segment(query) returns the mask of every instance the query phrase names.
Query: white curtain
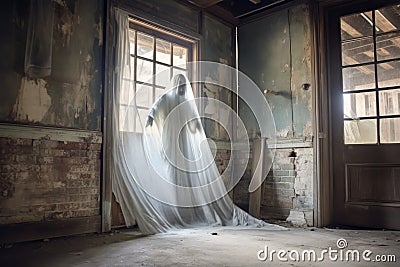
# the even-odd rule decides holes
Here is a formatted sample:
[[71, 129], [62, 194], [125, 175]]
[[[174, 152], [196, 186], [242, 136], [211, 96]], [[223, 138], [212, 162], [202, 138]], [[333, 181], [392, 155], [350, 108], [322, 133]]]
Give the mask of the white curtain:
[[241, 225], [263, 227], [276, 230], [284, 228], [266, 223], [254, 218], [234, 205], [227, 193], [224, 181], [220, 176], [201, 124], [190, 83], [185, 76], [179, 75], [175, 77], [165, 94], [158, 99], [148, 114], [144, 115], [138, 112], [135, 106], [134, 86], [128, 78], [132, 77], [130, 55], [128, 14], [116, 8], [115, 13], [117, 28], [116, 61], [113, 92], [112, 175], [112, 187], [117, 201], [120, 205], [127, 225], [132, 225], [136, 222], [143, 233], [152, 234], [179, 228], [218, 225]]

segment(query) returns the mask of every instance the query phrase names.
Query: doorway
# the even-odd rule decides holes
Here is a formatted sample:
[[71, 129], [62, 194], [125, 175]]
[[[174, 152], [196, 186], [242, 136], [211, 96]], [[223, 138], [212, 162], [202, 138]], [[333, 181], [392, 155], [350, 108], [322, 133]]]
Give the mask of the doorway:
[[333, 180], [333, 222], [337, 225], [344, 225], [374, 228], [400, 229], [400, 68], [400, 6], [397, 0], [383, 6], [381, 1], [372, 3], [376, 6], [358, 5], [334, 8], [329, 12], [327, 21], [328, 75], [328, 82], [330, 113], [331, 172]]

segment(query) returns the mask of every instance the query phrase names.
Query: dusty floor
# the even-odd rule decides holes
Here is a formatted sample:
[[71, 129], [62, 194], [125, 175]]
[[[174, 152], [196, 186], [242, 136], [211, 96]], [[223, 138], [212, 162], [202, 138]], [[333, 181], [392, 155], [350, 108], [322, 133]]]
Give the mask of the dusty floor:
[[[394, 255], [400, 262], [400, 232], [390, 231], [348, 230], [307, 228], [309, 229], [291, 228], [287, 231], [269, 231], [258, 229], [209, 228], [207, 229], [193, 229], [149, 236], [142, 236], [138, 231], [132, 230], [119, 231], [109, 234], [95, 234], [22, 243], [10, 245], [3, 245], [0, 250], [0, 266], [269, 266], [274, 265], [305, 266], [330, 265], [361, 266], [399, 266], [398, 263], [389, 263], [373, 262], [376, 255]], [[272, 261], [268, 258], [265, 262], [259, 260], [257, 254], [260, 250], [264, 250], [267, 245], [269, 253], [273, 250], [282, 250], [289, 251], [283, 256], [288, 262], [280, 261], [275, 253]], [[331, 261], [328, 254], [324, 254], [324, 260], [320, 262], [307, 261], [307, 250], [315, 250], [317, 258], [321, 257], [321, 251], [330, 248], [340, 252], [331, 254], [333, 259], [338, 254], [339, 260]], [[344, 261], [348, 250], [359, 250], [360, 256], [360, 262], [352, 262], [340, 261], [340, 253], [342, 252]], [[337, 246], [337, 240], [342, 238], [347, 241], [347, 247], [339, 250]], [[362, 259], [362, 252], [369, 249], [373, 254], [367, 255], [371, 262], [367, 262]], [[303, 253], [306, 257], [306, 261], [301, 261]], [[259, 257], [265, 257], [262, 252]], [[298, 256], [300, 261], [294, 261]]]

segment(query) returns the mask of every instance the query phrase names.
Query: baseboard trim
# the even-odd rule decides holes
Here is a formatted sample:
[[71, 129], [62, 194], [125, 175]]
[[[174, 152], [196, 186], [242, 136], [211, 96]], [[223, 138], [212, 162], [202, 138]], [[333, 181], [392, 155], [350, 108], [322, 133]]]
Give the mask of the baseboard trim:
[[64, 220], [45, 221], [21, 223], [16, 224], [0, 225], [0, 244], [14, 243], [19, 242], [36, 240], [56, 237], [73, 235], [78, 234], [100, 232], [101, 230], [101, 215], [85, 217], [62, 219]]

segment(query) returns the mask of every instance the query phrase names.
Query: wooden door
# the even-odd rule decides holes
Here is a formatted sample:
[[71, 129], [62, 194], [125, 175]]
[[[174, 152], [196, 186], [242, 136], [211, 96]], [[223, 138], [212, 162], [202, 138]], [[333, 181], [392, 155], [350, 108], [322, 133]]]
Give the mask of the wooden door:
[[[330, 114], [334, 220], [335, 224], [377, 228], [400, 229], [400, 6], [398, 0], [390, 4], [386, 1], [386, 6], [368, 6], [368, 2], [363, 5], [339, 7], [329, 13], [327, 24], [327, 41], [329, 64], [328, 69], [329, 74], [328, 81], [330, 97]], [[384, 1], [373, 1], [375, 5]]]

